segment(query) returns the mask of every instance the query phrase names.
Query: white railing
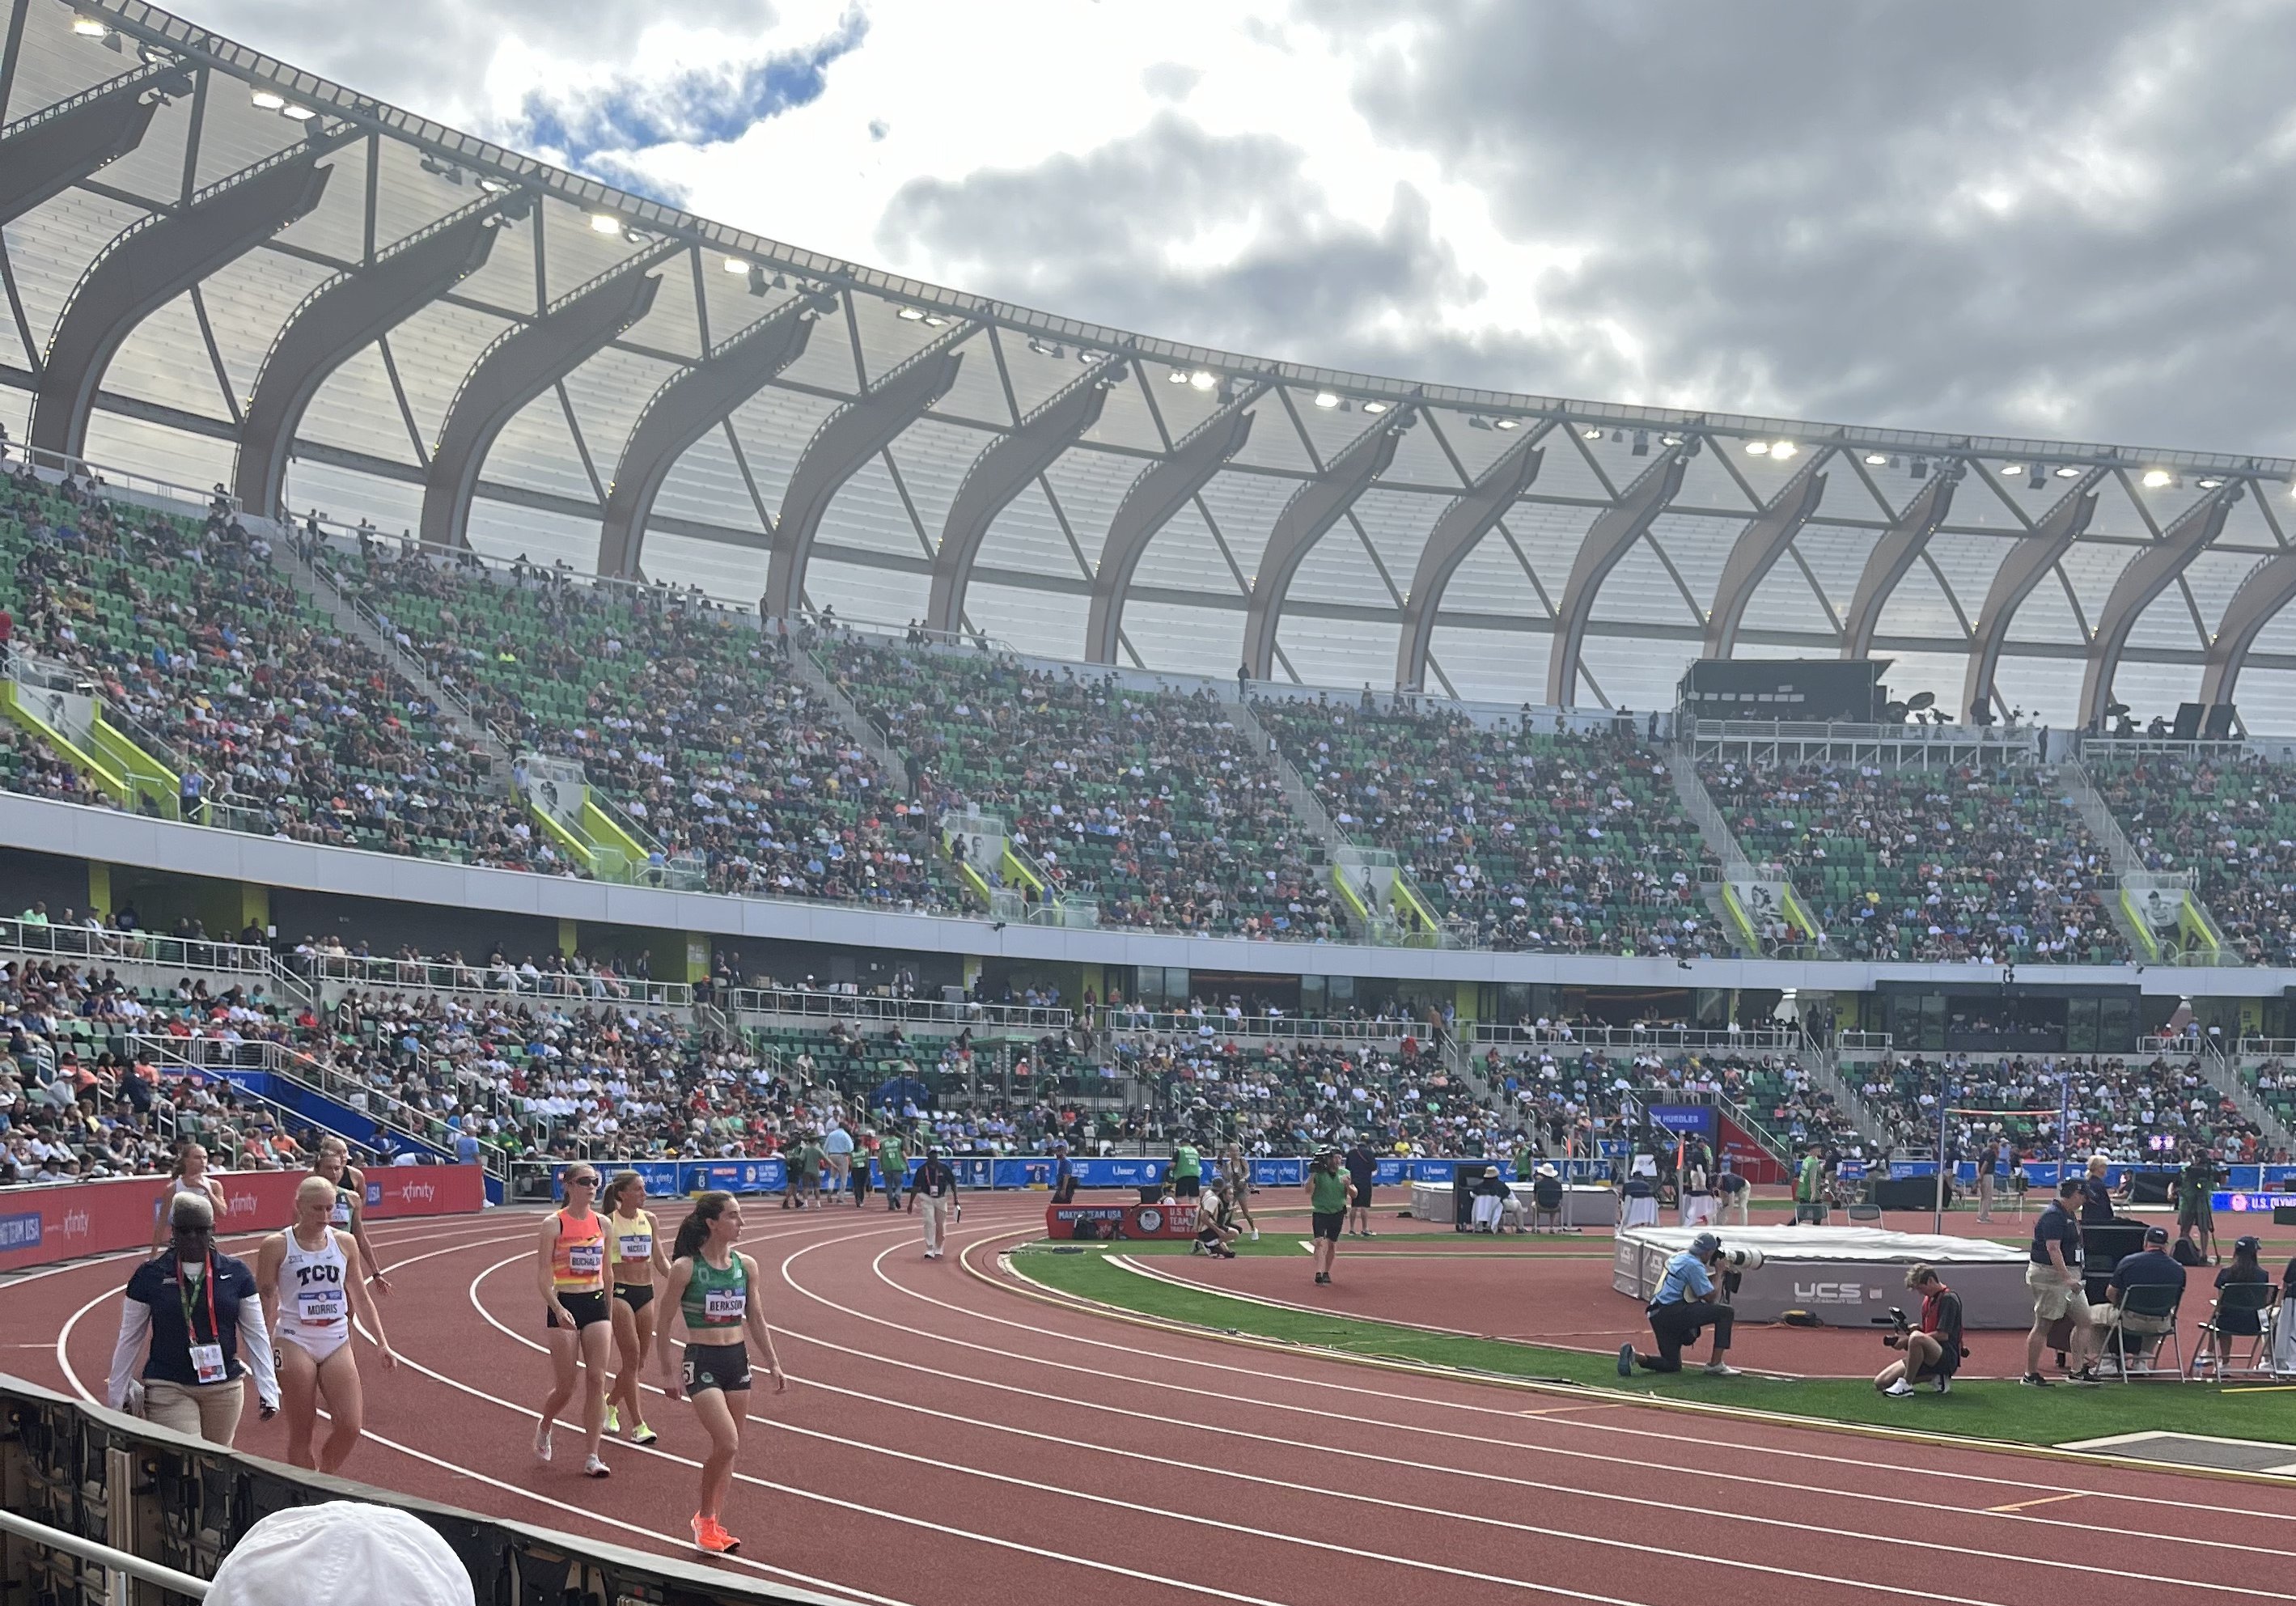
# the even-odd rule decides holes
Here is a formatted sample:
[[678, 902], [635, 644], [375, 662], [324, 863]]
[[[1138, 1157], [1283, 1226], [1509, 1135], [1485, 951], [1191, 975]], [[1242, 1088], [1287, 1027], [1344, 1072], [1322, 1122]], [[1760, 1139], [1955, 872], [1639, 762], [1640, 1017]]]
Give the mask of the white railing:
[[39, 956], [133, 962], [161, 969], [243, 979], [273, 979], [275, 968], [268, 948], [227, 941], [176, 938], [148, 932], [104, 930], [81, 925], [64, 925], [0, 918], [0, 949]]
[[1814, 1046], [1807, 1035], [1800, 1031], [1718, 1029], [1674, 1026], [1587, 1027], [1551, 1027], [1543, 1032], [1537, 1027], [1479, 1022], [1473, 1028], [1472, 1040], [1479, 1045], [1555, 1047], [1571, 1050], [1584, 1048], [1710, 1051], [1742, 1053], [1807, 1053]]
[[61, 1552], [89, 1561], [122, 1577], [106, 1581], [104, 1600], [125, 1602], [131, 1597], [126, 1581], [130, 1578], [195, 1601], [204, 1601], [209, 1588], [207, 1582], [177, 1570], [0, 1509], [0, 1531], [10, 1533], [37, 1547]]
[[1265, 1015], [1230, 1016], [1218, 1012], [1153, 1011], [1120, 1006], [1103, 1006], [1099, 1018], [1103, 1028], [1112, 1033], [1260, 1041], [1349, 1041], [1398, 1043], [1406, 1036], [1417, 1035], [1433, 1045], [1433, 1028], [1423, 1022], [1402, 1019], [1370, 1020]]
[[694, 1001], [693, 986], [603, 974], [541, 971], [530, 975], [509, 966], [480, 967], [426, 957], [394, 958], [322, 954], [296, 955], [285, 963], [318, 981], [344, 983], [357, 987], [502, 999], [611, 1002], [668, 1008], [690, 1008]]
[[815, 989], [742, 987], [732, 989], [727, 996], [734, 1014], [840, 1020], [866, 1020], [981, 1027], [1020, 1027], [1037, 1030], [1068, 1029], [1074, 1020], [1073, 1012], [1063, 1006], [993, 1004], [893, 997]]

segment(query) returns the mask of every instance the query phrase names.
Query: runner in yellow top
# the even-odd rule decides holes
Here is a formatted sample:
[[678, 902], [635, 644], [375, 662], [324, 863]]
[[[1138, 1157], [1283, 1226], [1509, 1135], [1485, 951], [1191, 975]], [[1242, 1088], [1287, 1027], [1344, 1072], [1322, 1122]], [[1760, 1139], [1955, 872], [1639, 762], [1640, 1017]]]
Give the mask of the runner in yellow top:
[[583, 1427], [586, 1451], [584, 1475], [604, 1479], [611, 1471], [598, 1454], [604, 1420], [606, 1372], [611, 1356], [612, 1331], [606, 1283], [604, 1220], [591, 1208], [600, 1183], [595, 1168], [578, 1161], [563, 1174], [568, 1206], [544, 1219], [536, 1248], [537, 1285], [545, 1305], [547, 1333], [554, 1372], [553, 1389], [542, 1407], [533, 1448], [538, 1460], [546, 1464], [553, 1459], [552, 1430], [558, 1413], [574, 1396], [578, 1364], [583, 1387]]
[[604, 1431], [619, 1433], [621, 1408], [628, 1408], [633, 1444], [649, 1445], [658, 1437], [644, 1419], [640, 1374], [655, 1332], [655, 1271], [668, 1276], [669, 1267], [653, 1214], [643, 1208], [647, 1194], [642, 1176], [628, 1169], [613, 1175], [607, 1182], [601, 1202], [605, 1209], [605, 1255], [612, 1296], [611, 1315], [619, 1369], [608, 1396]]

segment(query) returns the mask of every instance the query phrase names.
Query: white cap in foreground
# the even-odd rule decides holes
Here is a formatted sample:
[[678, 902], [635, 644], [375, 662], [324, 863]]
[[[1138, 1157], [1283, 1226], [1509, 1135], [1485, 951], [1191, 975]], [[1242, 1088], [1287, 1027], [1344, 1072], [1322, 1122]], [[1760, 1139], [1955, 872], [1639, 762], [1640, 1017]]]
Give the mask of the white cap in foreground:
[[340, 1500], [275, 1512], [253, 1526], [219, 1565], [206, 1597], [207, 1606], [302, 1606], [310, 1601], [388, 1601], [394, 1606], [475, 1606], [472, 1586], [463, 1563], [436, 1532], [409, 1513], [387, 1506]]

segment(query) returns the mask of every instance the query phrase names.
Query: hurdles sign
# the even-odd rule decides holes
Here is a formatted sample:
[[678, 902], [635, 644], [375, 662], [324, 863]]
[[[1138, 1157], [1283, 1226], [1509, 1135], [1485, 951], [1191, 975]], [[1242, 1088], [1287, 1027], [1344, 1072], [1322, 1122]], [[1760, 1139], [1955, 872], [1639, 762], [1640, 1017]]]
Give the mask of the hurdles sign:
[[1046, 1236], [1057, 1240], [1187, 1240], [1195, 1237], [1197, 1208], [1193, 1204], [1144, 1203], [1050, 1204], [1046, 1210]]

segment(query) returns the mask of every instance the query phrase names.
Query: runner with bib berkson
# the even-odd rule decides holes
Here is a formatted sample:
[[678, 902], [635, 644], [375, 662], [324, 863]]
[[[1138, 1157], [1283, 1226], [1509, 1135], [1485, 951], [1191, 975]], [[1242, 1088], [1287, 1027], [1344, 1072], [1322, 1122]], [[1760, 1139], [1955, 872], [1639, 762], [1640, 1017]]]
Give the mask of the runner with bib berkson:
[[672, 1399], [685, 1395], [711, 1441], [702, 1469], [699, 1505], [691, 1524], [696, 1545], [712, 1553], [732, 1553], [741, 1543], [723, 1528], [724, 1509], [749, 1412], [751, 1389], [750, 1341], [764, 1356], [776, 1395], [787, 1388], [759, 1299], [759, 1274], [754, 1259], [734, 1249], [742, 1227], [742, 1209], [731, 1192], [701, 1192], [678, 1228], [663, 1302], [685, 1332], [683, 1370], [672, 1370], [672, 1321], [662, 1322], [656, 1340], [665, 1394]]

